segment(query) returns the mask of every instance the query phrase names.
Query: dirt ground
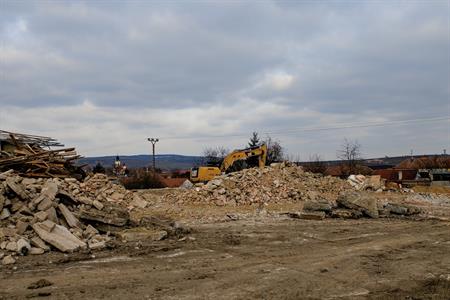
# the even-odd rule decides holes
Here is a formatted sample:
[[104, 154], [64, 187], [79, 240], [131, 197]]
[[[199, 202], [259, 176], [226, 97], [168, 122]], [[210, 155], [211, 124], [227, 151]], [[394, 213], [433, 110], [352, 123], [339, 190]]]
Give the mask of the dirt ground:
[[[38, 297], [49, 299], [450, 299], [450, 222], [435, 220], [377, 219], [343, 220], [329, 219], [318, 221], [283, 218], [266, 216], [235, 221], [195, 224], [191, 234], [180, 240], [174, 238], [156, 242], [122, 244], [112, 249], [89, 253], [89, 252], [66, 255], [55, 252], [35, 257], [25, 256], [19, 264], [0, 268], [0, 299], [22, 299]], [[49, 280], [53, 285], [32, 289], [27, 287], [41, 279]]]

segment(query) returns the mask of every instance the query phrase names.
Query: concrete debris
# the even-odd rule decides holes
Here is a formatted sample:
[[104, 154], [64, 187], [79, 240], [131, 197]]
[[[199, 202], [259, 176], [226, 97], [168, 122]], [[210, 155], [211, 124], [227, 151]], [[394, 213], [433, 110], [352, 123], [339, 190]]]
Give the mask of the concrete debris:
[[45, 253], [45, 250], [41, 248], [33, 247], [31, 247], [29, 251], [29, 254], [34, 255], [40, 255]]
[[166, 201], [177, 204], [190, 203], [201, 203], [214, 204], [218, 206], [231, 205], [231, 206], [250, 205], [258, 205], [263, 203], [302, 202], [307, 201], [315, 197], [313, 191], [319, 193], [329, 202], [333, 202], [341, 191], [352, 189], [345, 181], [338, 178], [305, 172], [299, 166], [283, 163], [261, 169], [257, 168], [245, 169], [241, 171], [219, 176], [205, 184], [196, 184], [194, 188], [189, 190], [180, 190], [176, 193], [172, 193], [164, 196]]
[[391, 214], [402, 215], [406, 215], [406, 216], [418, 214], [422, 212], [420, 208], [410, 205], [401, 204], [395, 203], [388, 203], [385, 207]]
[[163, 239], [167, 237], [168, 235], [167, 231], [161, 230], [153, 230], [148, 228], [142, 227], [138, 227], [136, 228], [128, 229], [117, 233], [117, 236], [122, 240], [128, 242], [140, 241], [147, 240], [158, 241]]
[[339, 206], [343, 208], [351, 209], [359, 211], [365, 215], [372, 218], [378, 218], [379, 216], [376, 198], [372, 195], [368, 193], [359, 192], [353, 191], [348, 192], [340, 194], [336, 201]]
[[179, 188], [182, 189], [190, 189], [194, 188], [194, 184], [189, 180], [185, 180], [181, 185]]
[[14, 251], [14, 253], [17, 249], [17, 242], [13, 241], [11, 241], [7, 243], [5, 249], [10, 251]]
[[45, 243], [44, 241], [37, 236], [36, 236], [31, 239], [31, 244], [36, 247], [39, 248], [43, 249], [45, 251], [49, 251], [50, 249]]
[[104, 206], [100, 201], [96, 200], [95, 199], [92, 203], [94, 207], [98, 209], [98, 210], [102, 210], [104, 207]]
[[336, 208], [338, 209], [333, 209], [330, 215], [330, 217], [334, 218], [353, 219], [357, 219], [363, 217], [363, 214], [359, 211], [358, 210], [346, 209]]
[[[86, 248], [86, 243], [79, 239], [69, 231], [66, 227], [59, 225], [53, 223], [54, 226], [48, 227], [43, 223], [36, 223], [32, 226], [34, 230], [38, 235], [41, 239], [45, 241], [59, 250], [63, 252], [72, 252], [82, 248]], [[46, 222], [52, 222], [47, 220]]]
[[18, 196], [23, 200], [27, 201], [30, 200], [30, 196], [29, 195], [21, 184], [16, 182], [17, 179], [18, 181], [18, 177], [7, 177], [5, 181], [6, 185]]
[[382, 217], [387, 217], [395, 215], [408, 216], [422, 213], [421, 209], [415, 206], [397, 203], [393, 203], [377, 200], [373, 193], [358, 191], [346, 191], [339, 195], [336, 201], [337, 205], [333, 205], [322, 200], [306, 202], [303, 209], [305, 213], [312, 212], [320, 212], [326, 214], [327, 217], [335, 218], [356, 219], [363, 217], [375, 218]]
[[332, 209], [332, 206], [330, 202], [329, 202], [325, 199], [321, 199], [317, 201], [308, 201], [304, 203], [303, 210], [306, 211], [321, 211], [329, 213]]
[[6, 255], [8, 256], [3, 257], [2, 262], [3, 265], [8, 265], [13, 264], [17, 261], [10, 255]]
[[69, 253], [87, 247], [92, 250], [105, 248], [107, 243], [111, 238], [107, 232], [120, 231], [125, 226], [134, 226], [130, 222], [130, 216], [127, 208], [131, 203], [138, 208], [143, 208], [148, 204], [135, 193], [127, 190], [122, 186], [115, 184], [104, 174], [95, 174], [81, 182], [74, 178], [27, 178], [16, 175], [13, 171], [2, 172], [0, 178], [0, 247], [6, 251], [4, 258], [6, 263], [12, 261], [7, 255], [26, 255], [30, 254], [37, 255], [53, 250]]
[[60, 203], [58, 206], [58, 208], [61, 213], [64, 217], [67, 223], [70, 227], [79, 227], [80, 225], [79, 221], [78, 220], [72, 213], [64, 204]]
[[139, 195], [135, 194], [132, 201], [131, 200], [130, 205], [134, 207], [145, 208], [147, 205], [147, 201], [141, 198]]
[[7, 218], [11, 215], [8, 209], [9, 208], [3, 208], [1, 212], [0, 213], [0, 220], [3, 220]]
[[350, 175], [347, 180], [348, 183], [353, 186], [356, 190], [361, 191], [366, 190], [379, 191], [386, 190], [386, 183], [384, 179], [382, 180], [380, 175], [365, 176], [363, 175]]

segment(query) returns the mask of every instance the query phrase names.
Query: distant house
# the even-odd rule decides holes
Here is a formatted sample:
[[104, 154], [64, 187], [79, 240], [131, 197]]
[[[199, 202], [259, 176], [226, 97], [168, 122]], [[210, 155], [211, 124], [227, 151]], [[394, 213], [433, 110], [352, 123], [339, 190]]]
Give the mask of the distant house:
[[394, 167], [393, 168], [376, 170], [374, 172], [375, 175], [379, 175], [388, 181], [409, 185], [450, 185], [450, 157], [447, 155], [432, 155], [434, 156], [412, 157], [404, 160]]
[[[342, 164], [338, 165], [328, 166], [324, 174], [325, 175], [337, 177], [344, 179], [345, 179], [350, 175], [351, 175], [349, 171], [347, 166], [344, 164]], [[370, 175], [373, 173], [372, 169], [366, 166], [362, 165], [357, 165], [356, 168], [355, 174]]]

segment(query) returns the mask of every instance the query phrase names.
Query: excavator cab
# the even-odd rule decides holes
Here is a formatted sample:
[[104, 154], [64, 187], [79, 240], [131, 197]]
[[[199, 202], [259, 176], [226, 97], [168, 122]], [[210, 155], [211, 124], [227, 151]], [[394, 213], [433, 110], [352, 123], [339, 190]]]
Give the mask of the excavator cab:
[[195, 167], [191, 169], [190, 177], [190, 181], [193, 182], [206, 182], [213, 179], [216, 176], [221, 174], [221, 170], [217, 167], [202, 166], [198, 167]]

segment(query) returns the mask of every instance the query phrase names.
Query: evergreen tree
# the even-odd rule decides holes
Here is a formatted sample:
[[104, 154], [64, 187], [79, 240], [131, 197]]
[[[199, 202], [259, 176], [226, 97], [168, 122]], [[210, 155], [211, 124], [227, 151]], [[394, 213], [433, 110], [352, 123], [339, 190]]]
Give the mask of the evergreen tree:
[[249, 142], [248, 145], [250, 147], [255, 147], [260, 146], [260, 139], [257, 132], [253, 132]]
[[103, 173], [103, 175], [106, 171], [102, 164], [99, 162], [98, 162], [93, 169], [93, 173]]

